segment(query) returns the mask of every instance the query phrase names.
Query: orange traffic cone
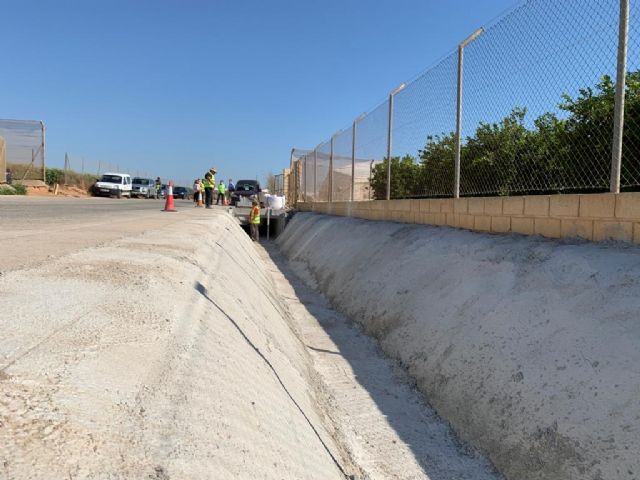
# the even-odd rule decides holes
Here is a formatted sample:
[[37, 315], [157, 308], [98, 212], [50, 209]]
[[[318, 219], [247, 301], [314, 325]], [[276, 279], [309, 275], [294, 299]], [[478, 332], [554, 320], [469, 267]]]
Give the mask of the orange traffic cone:
[[202, 198], [202, 191], [198, 191], [197, 194], [198, 196], [197, 207], [202, 207], [204, 206]]
[[169, 181], [167, 188], [167, 193], [166, 198], [165, 207], [163, 211], [168, 212], [177, 212], [174, 205], [173, 190], [173, 182]]

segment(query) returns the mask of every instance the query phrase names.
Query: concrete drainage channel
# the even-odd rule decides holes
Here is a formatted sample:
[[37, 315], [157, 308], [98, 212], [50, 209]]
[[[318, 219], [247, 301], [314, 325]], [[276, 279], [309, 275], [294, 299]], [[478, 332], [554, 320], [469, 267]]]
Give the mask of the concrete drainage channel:
[[224, 210], [190, 209], [171, 215], [128, 212], [129, 224], [98, 245], [98, 235], [70, 244], [70, 237], [97, 220], [84, 221], [66, 234], [56, 224], [28, 237], [29, 230], [15, 232], [24, 250], [20, 261], [1, 264], [0, 294], [0, 479], [70, 478], [193, 478], [338, 479], [348, 477], [379, 479], [428, 478], [438, 480], [498, 478], [487, 461], [472, 446], [480, 448], [507, 479], [638, 479], [640, 442], [636, 426], [640, 408], [638, 369], [640, 358], [637, 313], [640, 308], [640, 258], [637, 247], [561, 242], [514, 236], [492, 236], [443, 228], [297, 214], [275, 245], [256, 246]]
[[492, 464], [509, 480], [637, 478], [639, 442], [637, 433], [639, 341], [635, 319], [640, 306], [640, 257], [636, 248], [613, 245], [574, 244], [511, 236], [493, 236], [429, 227], [298, 214], [276, 242], [256, 246], [225, 210], [183, 210], [170, 228], [127, 233], [114, 240], [19, 269], [5, 271], [0, 278], [0, 386], [0, 479], [69, 478], [246, 478], [487, 480], [501, 478]]
[[[533, 237], [480, 234], [446, 228], [358, 220], [312, 214], [298, 214], [277, 241], [289, 264], [340, 311], [377, 340], [384, 353], [398, 360], [439, 414], [446, 418], [461, 438], [483, 450], [508, 480], [584, 479], [589, 480], [640, 478], [639, 396], [640, 332], [637, 327], [637, 313], [640, 309], [640, 250], [635, 246], [547, 240]], [[334, 328], [331, 320], [323, 324], [329, 332]]]
[[277, 241], [256, 246], [225, 210], [188, 209], [171, 218], [171, 229], [158, 219], [145, 223], [146, 233], [125, 229], [102, 245], [79, 245], [45, 261], [47, 236], [30, 237], [29, 247], [39, 252], [38, 262], [7, 270], [0, 277], [0, 424], [0, 479], [74, 478], [365, 479], [500, 479], [492, 464], [509, 480], [638, 478], [640, 445], [636, 427], [639, 408], [637, 312], [640, 308], [640, 256], [636, 247], [559, 242], [513, 236], [494, 236], [430, 227], [297, 214]]
[[[226, 211], [182, 211], [180, 223], [169, 229], [149, 231], [71, 253], [31, 267], [5, 272], [0, 278], [2, 341], [0, 345], [0, 420], [0, 477], [14, 480], [48, 478], [263, 478], [267, 479], [416, 478], [495, 478], [486, 462], [461, 445], [377, 351], [371, 341], [354, 330], [347, 343], [371, 358], [370, 372], [366, 378], [350, 364], [353, 360], [340, 352], [346, 345], [332, 345], [319, 336], [323, 322], [346, 322], [315, 299], [296, 299], [297, 280], [275, 266], [283, 259], [253, 244]], [[385, 417], [390, 411], [367, 398], [381, 399], [381, 389], [405, 417], [403, 431]], [[438, 447], [423, 457], [419, 446], [426, 442]], [[200, 235], [184, 235], [184, 231], [198, 231]], [[320, 308], [319, 316], [308, 313]]]

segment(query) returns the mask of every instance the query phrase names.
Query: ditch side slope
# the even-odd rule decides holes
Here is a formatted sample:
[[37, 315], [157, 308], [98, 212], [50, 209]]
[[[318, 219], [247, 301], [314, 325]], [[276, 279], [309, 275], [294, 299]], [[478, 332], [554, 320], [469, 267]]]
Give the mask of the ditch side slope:
[[385, 352], [403, 363], [429, 401], [463, 438], [486, 452], [497, 467], [508, 479], [569, 479], [640, 478], [640, 322], [640, 248], [615, 244], [561, 243], [532, 237], [487, 235], [445, 228], [370, 221], [310, 214], [297, 214], [277, 242], [294, 266], [299, 262], [313, 273], [319, 288], [337, 308], [378, 339]]
[[310, 375], [308, 354], [291, 329], [285, 308], [281, 305], [270, 276], [250, 240], [231, 217], [222, 211], [188, 211], [177, 213], [174, 228], [151, 231], [67, 255], [34, 268], [11, 271], [0, 277], [0, 478], [18, 480], [82, 478], [141, 479], [227, 479], [250, 478], [343, 479], [339, 448], [324, 428]]

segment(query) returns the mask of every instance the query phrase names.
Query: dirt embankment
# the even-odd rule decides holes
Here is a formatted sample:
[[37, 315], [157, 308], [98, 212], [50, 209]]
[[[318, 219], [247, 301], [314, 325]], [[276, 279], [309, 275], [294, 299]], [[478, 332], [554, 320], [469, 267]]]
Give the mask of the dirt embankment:
[[434, 407], [462, 437], [487, 452], [496, 466], [510, 479], [640, 479], [640, 368], [640, 329], [637, 322], [640, 309], [640, 249], [618, 245], [570, 244], [516, 236], [491, 236], [443, 228], [366, 221], [298, 213], [278, 241], [290, 261], [304, 264], [334, 307], [364, 326], [365, 331], [378, 338], [383, 349], [404, 364]]
[[87, 189], [75, 186], [60, 186], [56, 189], [53, 187], [44, 184], [42, 185], [27, 186], [27, 195], [34, 196], [45, 196], [49, 197], [54, 196], [80, 198], [87, 198], [91, 196]]
[[209, 211], [206, 218], [185, 220], [183, 228], [153, 231], [67, 256], [33, 269], [16, 270], [0, 276], [1, 315], [0, 370], [0, 477], [9, 479], [106, 478], [121, 479], [250, 478], [341, 479], [342, 454], [322, 425], [309, 372], [307, 352], [288, 326], [272, 283], [249, 239], [226, 213]]

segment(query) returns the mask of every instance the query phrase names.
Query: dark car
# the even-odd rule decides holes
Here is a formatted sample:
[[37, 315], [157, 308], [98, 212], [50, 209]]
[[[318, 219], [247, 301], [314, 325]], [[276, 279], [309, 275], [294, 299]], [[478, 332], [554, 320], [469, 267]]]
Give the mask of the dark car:
[[173, 194], [174, 198], [189, 199], [189, 194], [188, 189], [184, 187], [177, 186], [173, 188]]
[[241, 197], [249, 197], [256, 196], [260, 199], [262, 204], [261, 192], [260, 183], [256, 180], [239, 180], [235, 185], [235, 189], [231, 196], [231, 202], [234, 207]]

